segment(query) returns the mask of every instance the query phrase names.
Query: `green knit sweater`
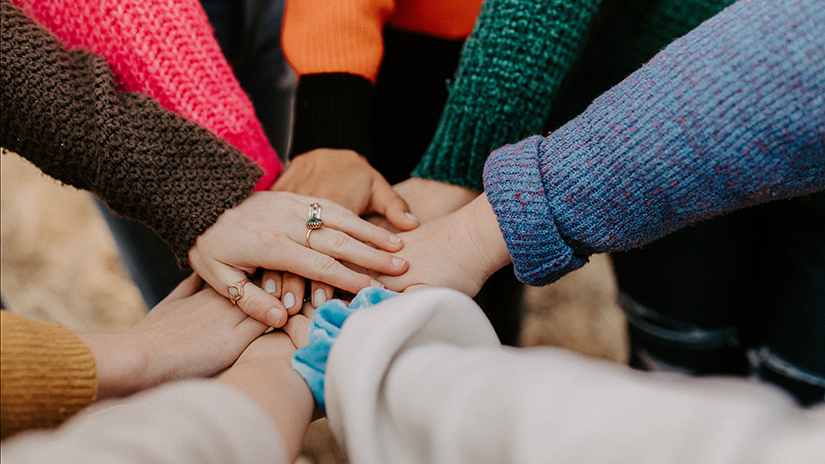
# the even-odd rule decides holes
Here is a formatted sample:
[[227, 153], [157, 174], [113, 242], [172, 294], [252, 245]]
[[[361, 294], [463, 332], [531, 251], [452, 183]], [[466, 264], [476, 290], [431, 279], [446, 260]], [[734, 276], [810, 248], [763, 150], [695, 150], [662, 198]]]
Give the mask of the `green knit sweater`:
[[686, 33], [734, 1], [728, 0], [486, 0], [472, 34], [466, 42], [445, 109], [433, 140], [413, 175], [482, 190], [482, 171], [487, 157], [493, 149], [543, 131], [547, 122], [573, 116], [585, 108], [591, 100], [618, 82], [674, 39]]

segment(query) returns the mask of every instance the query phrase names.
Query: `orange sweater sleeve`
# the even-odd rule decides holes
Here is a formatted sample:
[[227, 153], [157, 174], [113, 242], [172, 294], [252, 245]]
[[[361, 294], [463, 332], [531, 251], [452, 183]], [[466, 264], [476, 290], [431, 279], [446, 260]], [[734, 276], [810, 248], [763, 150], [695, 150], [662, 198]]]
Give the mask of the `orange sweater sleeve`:
[[375, 82], [383, 51], [382, 38], [382, 30], [386, 20], [395, 8], [395, 0], [289, 0], [286, 6], [282, 38], [282, 45], [287, 59], [299, 75], [323, 73], [345, 73], [358, 75]]
[[79, 410], [91, 404], [95, 399], [97, 387], [97, 377], [95, 361], [92, 352], [75, 334], [59, 324], [33, 321], [7, 311], [0, 311], [0, 439], [26, 429], [54, 427]]
[[470, 35], [483, 0], [289, 0], [285, 12], [282, 42], [285, 55], [299, 75], [326, 73], [345, 73], [361, 76], [375, 83], [383, 52], [382, 30], [387, 23], [400, 29], [447, 39], [461, 39]]
[[282, 46], [286, 57], [299, 76], [290, 158], [318, 148], [350, 149], [370, 158], [372, 149], [370, 129], [374, 94], [374, 88], [384, 54], [384, 28], [388, 25], [400, 31], [450, 40], [460, 40], [470, 35], [483, 0], [287, 0], [282, 36]]

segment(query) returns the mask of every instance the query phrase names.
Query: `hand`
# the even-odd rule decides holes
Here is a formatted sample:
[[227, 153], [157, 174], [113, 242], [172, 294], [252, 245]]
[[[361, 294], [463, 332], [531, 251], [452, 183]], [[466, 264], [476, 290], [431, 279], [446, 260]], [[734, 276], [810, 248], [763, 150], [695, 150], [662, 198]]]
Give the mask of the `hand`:
[[301, 448], [306, 430], [311, 420], [315, 403], [311, 393], [304, 379], [291, 367], [291, 358], [296, 348], [288, 336], [279, 329], [257, 339], [248, 347], [234, 365], [218, 377], [217, 381], [241, 391], [257, 403], [270, 418], [273, 424], [278, 429], [280, 437], [286, 446], [291, 462], [296, 458]]
[[364, 157], [351, 150], [321, 148], [299, 155], [292, 160], [288, 168], [270, 189], [277, 191], [287, 191], [331, 200], [361, 216], [368, 214], [376, 214], [386, 217], [389, 222], [399, 230], [410, 230], [420, 225], [415, 218], [408, 216], [409, 208], [402, 198], [397, 194], [379, 172], [374, 169]]
[[402, 291], [422, 285], [454, 288], [470, 296], [476, 295], [487, 278], [510, 262], [510, 256], [500, 230], [494, 213], [484, 194], [458, 211], [423, 225], [416, 230], [401, 234], [406, 246], [398, 255], [410, 263], [410, 269], [402, 276], [379, 276], [378, 280], [385, 284], [388, 289]]
[[[228, 298], [227, 285], [241, 280], [254, 273], [258, 268], [287, 271], [355, 293], [362, 288], [382, 285], [370, 277], [348, 269], [336, 260], [348, 261], [384, 274], [395, 275], [405, 272], [408, 266], [406, 262], [382, 250], [393, 252], [404, 247], [399, 237], [361, 219], [353, 213], [330, 201], [283, 192], [255, 192], [239, 205], [224, 212], [213, 225], [202, 234], [189, 252], [189, 260], [194, 270], [219, 292]], [[237, 302], [238, 306], [255, 319], [278, 328], [287, 320], [287, 310], [277, 297], [249, 282], [243, 286], [243, 295]], [[309, 205], [316, 202], [322, 204], [322, 218], [326, 226], [311, 232], [311, 249], [306, 246], [307, 229], [306, 225]], [[303, 295], [295, 295], [296, 301]]]
[[204, 282], [194, 273], [184, 281], [137, 324], [125, 332], [113, 334], [79, 334], [80, 339], [93, 351], [98, 370], [98, 399], [127, 395], [170, 380], [194, 377], [209, 377], [230, 366], [253, 340], [264, 332], [267, 326], [251, 318], [212, 289], [200, 290]]
[[430, 179], [414, 177], [393, 185], [393, 189], [408, 203], [411, 212], [422, 224], [434, 220], [452, 213], [467, 205], [479, 195], [477, 191], [460, 186]]

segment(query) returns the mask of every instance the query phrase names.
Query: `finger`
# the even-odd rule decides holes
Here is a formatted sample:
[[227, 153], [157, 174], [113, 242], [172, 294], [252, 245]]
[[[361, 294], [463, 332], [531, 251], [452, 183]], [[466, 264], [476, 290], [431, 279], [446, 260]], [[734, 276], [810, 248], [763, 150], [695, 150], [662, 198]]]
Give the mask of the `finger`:
[[[252, 282], [246, 282], [242, 287], [242, 296], [237, 300], [236, 305], [248, 315], [253, 318], [272, 327], [280, 327], [285, 323], [288, 316], [285, 308], [279, 299], [263, 290]], [[221, 288], [216, 288], [220, 293], [231, 300], [227, 285], [246, 279], [246, 275], [239, 271], [224, 266], [218, 273], [222, 281], [227, 283]]]
[[[317, 252], [302, 246], [295, 246], [288, 249], [292, 259], [289, 264], [291, 272], [305, 277], [311, 280], [320, 281], [354, 294], [366, 287], [384, 287], [381, 283], [367, 275], [350, 270], [334, 258], [326, 254]], [[284, 292], [288, 291], [286, 272], [284, 278]]]
[[311, 284], [311, 302], [313, 307], [317, 308], [322, 304], [329, 300], [333, 297], [334, 288], [330, 285], [322, 282], [312, 281]]
[[302, 314], [297, 314], [297, 315], [290, 317], [286, 324], [283, 326], [283, 330], [288, 334], [296, 348], [301, 348], [309, 344], [309, 338], [308, 333], [311, 317], [307, 317]]
[[161, 302], [169, 302], [188, 297], [198, 292], [202, 288], [203, 280], [194, 272], [177, 285], [175, 289], [166, 296]]
[[406, 260], [369, 246], [351, 237], [347, 234], [331, 228], [321, 228], [313, 231], [311, 235], [311, 244], [312, 250], [325, 254], [337, 259], [343, 260], [380, 273], [393, 276], [403, 274], [409, 266]]
[[372, 197], [371, 211], [383, 216], [394, 226], [398, 229], [404, 231], [412, 230], [421, 224], [410, 212], [410, 208], [404, 199], [399, 195], [392, 188], [385, 180], [374, 185]]
[[383, 228], [369, 222], [361, 218], [354, 213], [336, 204], [327, 203], [329, 206], [323, 209], [323, 216], [324, 222], [328, 227], [345, 233], [362, 242], [369, 243], [377, 247], [390, 252], [398, 251], [404, 246], [399, 236]]
[[301, 307], [305, 291], [306, 279], [298, 275], [288, 272], [283, 272], [282, 286], [283, 292], [282, 302], [287, 311], [290, 316], [297, 314]]
[[263, 289], [268, 293], [280, 299], [282, 295], [282, 272], [278, 271], [265, 270], [262, 274], [261, 284]]

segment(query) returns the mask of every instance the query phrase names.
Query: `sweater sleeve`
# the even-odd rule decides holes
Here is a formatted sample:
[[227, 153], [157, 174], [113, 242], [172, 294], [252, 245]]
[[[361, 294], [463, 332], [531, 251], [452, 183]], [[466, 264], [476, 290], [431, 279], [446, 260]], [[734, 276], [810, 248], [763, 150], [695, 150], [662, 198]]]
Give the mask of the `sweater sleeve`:
[[290, 460], [285, 445], [276, 427], [256, 402], [239, 391], [212, 380], [199, 379], [172, 382], [120, 400], [102, 403], [78, 415], [58, 429], [23, 435], [2, 443], [3, 461], [22, 463], [135, 463], [215, 464], [234, 463], [257, 464], [286, 464]]
[[27, 429], [54, 427], [76, 412], [92, 403], [95, 399], [97, 386], [96, 367], [93, 354], [79, 338], [66, 328], [57, 324], [28, 320], [16, 314], [3, 310], [0, 314], [0, 408], [0, 439]]
[[790, 1], [741, 0], [657, 54], [649, 63], [597, 99], [585, 112], [545, 138], [535, 136], [493, 152], [485, 168], [485, 186], [520, 279], [534, 285], [544, 285], [585, 264], [588, 254], [633, 248], [695, 222], [747, 206], [825, 189], [825, 5], [817, 0]]
[[13, 0], [28, 14], [52, 31], [68, 49], [82, 48], [103, 56], [111, 67], [118, 90], [144, 93], [155, 99], [165, 108], [201, 125], [228, 142], [262, 167], [265, 172], [255, 189], [266, 191], [283, 168], [256, 115], [251, 101], [241, 87], [215, 38], [207, 17], [198, 0], [120, 0], [113, 2], [97, 0]]
[[262, 171], [238, 151], [198, 125], [171, 113], [143, 94], [118, 92], [106, 62], [99, 56], [80, 50], [66, 52], [56, 38], [7, 1], [2, 0], [2, 65], [0, 75], [2, 113], [0, 117], [0, 145], [27, 158], [47, 174], [67, 184], [96, 193], [115, 212], [147, 224], [169, 243], [182, 266], [186, 264], [188, 251], [199, 235], [215, 222], [222, 212], [240, 203], [250, 194]]
[[454, 81], [450, 87], [450, 95], [432, 142], [412, 175], [455, 184], [482, 191], [482, 175], [484, 163], [491, 150], [541, 131], [555, 93], [583, 45], [587, 29], [598, 8], [600, 0], [554, 0], [549, 2], [530, 0], [488, 0], [483, 5], [474, 30], [465, 45]]
[[375, 85], [384, 52], [383, 30], [387, 24], [404, 31], [448, 39], [464, 39], [471, 31], [482, 0], [409, 0], [405, 1], [385, 0], [289, 0], [285, 12], [283, 34], [284, 54], [299, 76], [292, 143], [291, 157], [318, 148], [333, 148], [353, 150], [369, 158], [372, 150], [370, 129]]
[[483, 312], [465, 295], [443, 289], [430, 289], [399, 296], [349, 316], [329, 356], [325, 392], [328, 422], [351, 462], [436, 463], [659, 463], [736, 462], [785, 464], [820, 462], [825, 424], [825, 404], [808, 410], [797, 407], [791, 398], [776, 388], [739, 379], [700, 379], [643, 373], [622, 366], [549, 347], [522, 349], [500, 346]]

